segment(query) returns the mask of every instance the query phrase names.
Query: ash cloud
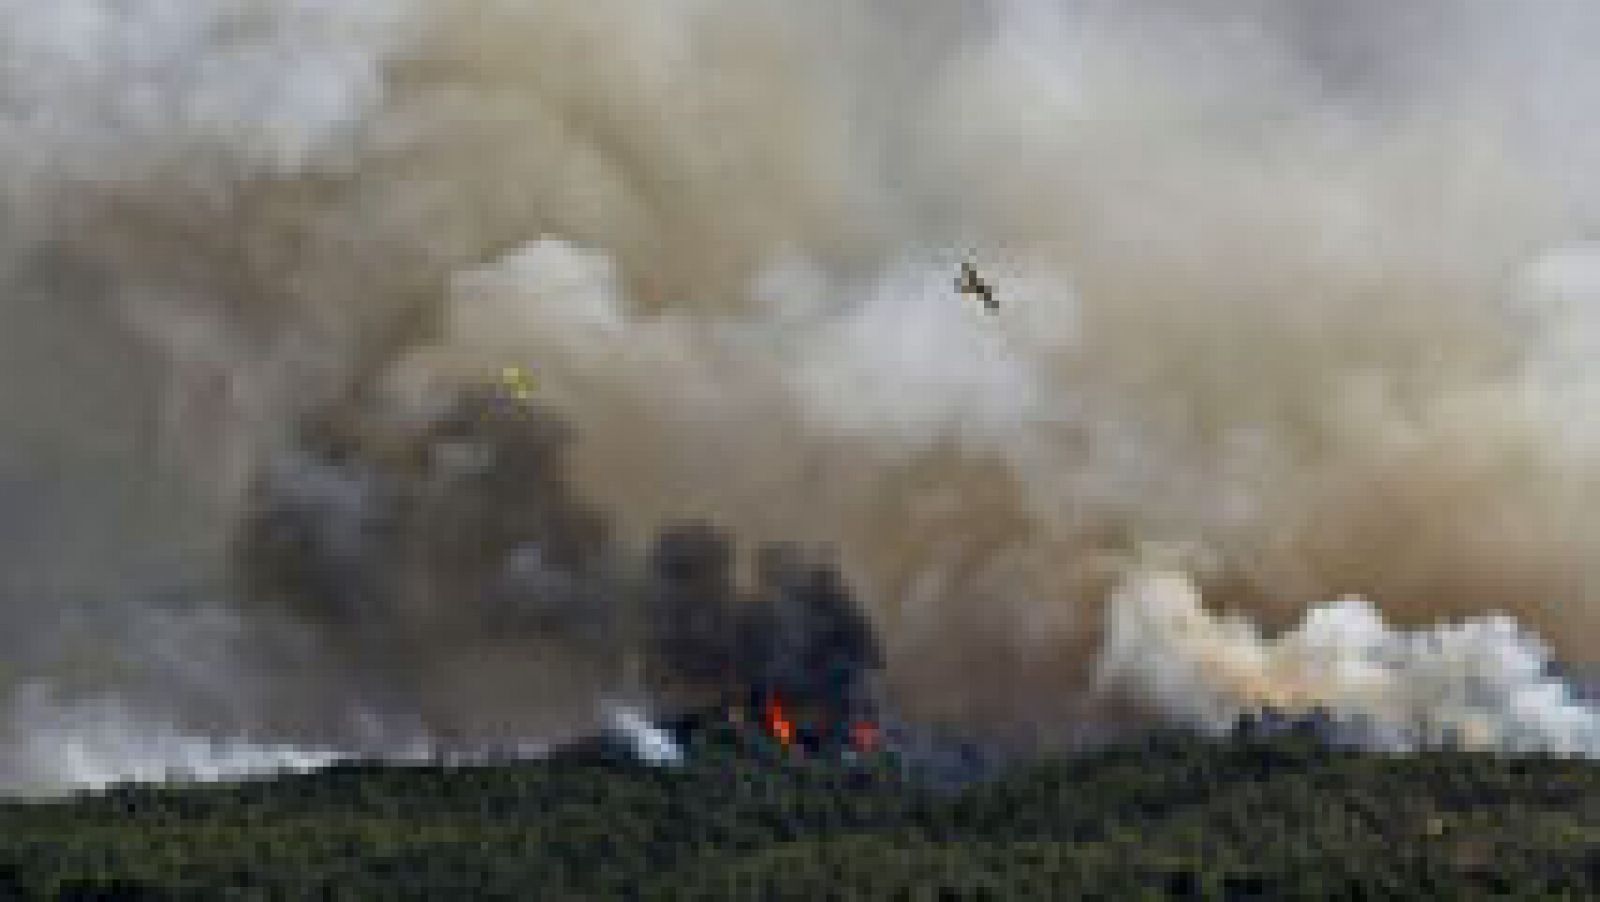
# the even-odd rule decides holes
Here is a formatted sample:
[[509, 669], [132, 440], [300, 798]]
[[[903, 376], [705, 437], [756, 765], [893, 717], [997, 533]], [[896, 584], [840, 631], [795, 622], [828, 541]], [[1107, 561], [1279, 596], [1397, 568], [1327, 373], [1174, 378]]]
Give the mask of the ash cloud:
[[[1504, 611], [1574, 664], [1593, 659], [1597, 461], [1584, 414], [1596, 380], [1575, 337], [1593, 332], [1594, 108], [1600, 14], [1577, 0], [1370, 3], [1033, 0], [786, 4], [772, 0], [532, 2], [0, 2], [0, 320], [0, 576], [7, 691], [51, 685], [62, 711], [97, 698], [181, 732], [382, 747], [424, 733], [555, 738], [594, 724], [596, 694], [614, 690], [633, 610], [662, 524], [709, 521], [747, 553], [773, 541], [831, 547], [877, 634], [887, 696], [911, 718], [1071, 738], [1131, 715], [1097, 680], [1144, 546], [1184, 542], [1200, 552], [1182, 568], [1208, 602], [1255, 619], [1265, 636], [1293, 628], [1316, 600], [1361, 595], [1400, 631]], [[784, 595], [792, 576], [763, 587], [753, 557], [709, 553], [671, 606]], [[723, 669], [723, 616], [706, 614], [655, 650], [672, 682]], [[525, 367], [552, 416], [486, 426], [470, 411], [502, 366]], [[1001, 316], [977, 314], [948, 290], [956, 261], [970, 252], [1001, 290]], [[158, 636], [203, 634], [205, 666], [179, 667]], [[80, 648], [114, 649], [127, 668], [96, 672]], [[3, 730], [12, 744], [40, 732], [33, 708]], [[484, 468], [483, 442], [509, 450]]]

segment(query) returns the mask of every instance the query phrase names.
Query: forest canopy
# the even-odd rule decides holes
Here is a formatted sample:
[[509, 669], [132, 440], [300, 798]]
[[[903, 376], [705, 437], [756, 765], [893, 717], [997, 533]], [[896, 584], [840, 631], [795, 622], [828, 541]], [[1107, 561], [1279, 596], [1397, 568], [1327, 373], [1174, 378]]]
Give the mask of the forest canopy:
[[932, 786], [891, 756], [852, 761], [810, 759], [704, 736], [679, 767], [651, 767], [614, 756], [572, 752], [546, 760], [478, 767], [341, 765], [319, 773], [227, 785], [179, 787], [127, 786], [65, 802], [6, 805], [0, 812], [0, 881], [7, 897], [69, 898], [244, 898], [1136, 898], [1321, 898], [1522, 896], [1579, 898], [1600, 893], [1600, 774], [1590, 762], [1551, 758], [1509, 759], [1462, 751], [1385, 757], [1334, 749], [1303, 735], [1228, 742], [1159, 735], [1088, 755], [1026, 763], [959, 790]]

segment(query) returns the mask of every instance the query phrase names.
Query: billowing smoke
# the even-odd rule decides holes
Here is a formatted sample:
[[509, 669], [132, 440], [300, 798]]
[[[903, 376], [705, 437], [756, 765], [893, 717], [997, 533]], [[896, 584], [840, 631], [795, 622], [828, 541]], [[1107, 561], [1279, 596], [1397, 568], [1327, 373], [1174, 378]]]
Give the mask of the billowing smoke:
[[[1600, 11], [1584, 0], [1373, 2], [1105, 0], [661, 0], [418, 2], [414, 0], [0, 0], [0, 631], [6, 693], [35, 692], [0, 727], [0, 762], [32, 761], [85, 710], [114, 710], [130, 730], [368, 752], [432, 743], [556, 740], [597, 726], [607, 697], [676, 699], [750, 672], [748, 622], [795, 642], [758, 657], [773, 680], [851, 682], [882, 659], [882, 694], [909, 718], [1066, 741], [1148, 715], [1210, 727], [1257, 700], [1326, 706], [1381, 733], [1424, 697], [1459, 706], [1463, 741], [1588, 749], [1547, 717], [1585, 717], [1532, 673], [1536, 634], [1569, 666], [1594, 658], [1600, 461], [1591, 420], [1600, 260], [1596, 245]], [[1336, 649], [1361, 676], [1308, 696], [1304, 645]], [[999, 290], [994, 316], [950, 289], [957, 263], [969, 255]], [[1262, 664], [1213, 669], [1194, 634]], [[527, 375], [527, 404], [495, 386], [508, 366]], [[0, 781], [37, 781], [31, 765], [6, 763]], [[1150, 546], [1189, 549], [1152, 568]], [[1306, 607], [1353, 595], [1373, 606]], [[821, 563], [791, 549], [833, 549]]]
[[755, 588], [746, 592], [737, 587], [731, 543], [707, 523], [690, 522], [671, 526], [658, 537], [650, 561], [649, 589], [644, 601], [646, 641], [658, 668], [653, 684], [714, 687], [726, 693], [752, 689], [770, 690], [790, 699], [834, 703], [845, 708], [870, 694], [870, 676], [883, 665], [879, 643], [855, 598], [827, 556], [791, 545], [768, 544], [755, 553]]
[[318, 417], [295, 451], [262, 474], [237, 540], [236, 560], [249, 602], [313, 628], [346, 672], [330, 689], [350, 693], [345, 704], [440, 739], [501, 743], [588, 726], [594, 697], [620, 688], [681, 704], [721, 702], [743, 689], [766, 687], [793, 697], [842, 702], [863, 698], [882, 659], [873, 630], [831, 559], [812, 550], [775, 542], [754, 549], [751, 585], [740, 579], [735, 542], [707, 522], [668, 523], [646, 553], [614, 540], [607, 517], [573, 496], [567, 471], [574, 437], [548, 409], [512, 394], [488, 390], [461, 396], [427, 425], [383, 426], [343, 412]]
[[1269, 639], [1249, 620], [1207, 613], [1192, 583], [1181, 574], [1150, 573], [1128, 583], [1112, 599], [1106, 651], [1101, 660], [1101, 689], [1126, 689], [1173, 721], [1215, 734], [1231, 731], [1268, 711], [1330, 730], [1329, 736], [1367, 747], [1403, 751], [1443, 747], [1487, 748], [1591, 756], [1600, 755], [1600, 708], [1585, 701], [1553, 671], [1547, 648], [1502, 614], [1410, 631], [1391, 628], [1370, 602], [1354, 597], [1310, 608], [1298, 627]]

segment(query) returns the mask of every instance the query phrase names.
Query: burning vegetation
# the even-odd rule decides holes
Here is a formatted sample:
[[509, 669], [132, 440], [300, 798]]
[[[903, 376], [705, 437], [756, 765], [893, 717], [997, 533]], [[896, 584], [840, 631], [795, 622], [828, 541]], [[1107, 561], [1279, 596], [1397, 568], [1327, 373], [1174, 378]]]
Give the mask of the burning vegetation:
[[[748, 587], [737, 582], [737, 549], [725, 533], [706, 521], [685, 521], [666, 525], [645, 554], [633, 554], [613, 535], [603, 515], [574, 496], [564, 473], [570, 434], [555, 415], [528, 400], [492, 393], [466, 397], [419, 429], [399, 430], [344, 415], [319, 421], [294, 457], [285, 460], [257, 484], [257, 512], [237, 548], [252, 593], [342, 637], [349, 662], [392, 690], [379, 702], [387, 716], [468, 741], [513, 739], [481, 732], [431, 704], [423, 681], [432, 668], [467, 666], [471, 660], [441, 660], [452, 649], [521, 648], [531, 675], [542, 657], [568, 660], [573, 656], [617, 663], [596, 669], [597, 688], [638, 694], [642, 689], [654, 708], [691, 712], [684, 724], [727, 718], [788, 747], [816, 752], [876, 750], [882, 743], [871, 677], [884, 663], [871, 623], [827, 552], [786, 544], [767, 544], [754, 551], [754, 580]], [[416, 692], [396, 694], [409, 673]]]
[[732, 577], [733, 551], [730, 541], [706, 522], [689, 522], [668, 528], [658, 539], [650, 559], [653, 588], [651, 646], [661, 667], [657, 680], [703, 697], [708, 689], [718, 696], [718, 705], [737, 724], [758, 726], [779, 745], [815, 750], [852, 748], [860, 752], [876, 744], [870, 677], [882, 664], [882, 654], [872, 628], [833, 564], [823, 555], [793, 546], [768, 545], [757, 552], [756, 585], [751, 591], [739, 592]]

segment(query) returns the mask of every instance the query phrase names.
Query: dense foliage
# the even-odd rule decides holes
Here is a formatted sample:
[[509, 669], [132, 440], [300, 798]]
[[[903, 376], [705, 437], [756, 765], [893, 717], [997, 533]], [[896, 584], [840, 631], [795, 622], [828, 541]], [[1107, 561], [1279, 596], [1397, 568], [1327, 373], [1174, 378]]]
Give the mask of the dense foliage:
[[652, 768], [597, 754], [478, 768], [342, 766], [321, 773], [225, 786], [175, 788], [125, 787], [67, 802], [0, 807], [0, 897], [75, 898], [908, 898], [1463, 898], [1497, 896], [1593, 898], [1600, 894], [1600, 767], [1576, 760], [1502, 758], [1453, 752], [1404, 758], [1332, 750], [1302, 736], [1217, 743], [1163, 736], [1084, 757], [1031, 764], [959, 791], [929, 789], [888, 756], [869, 763], [819, 762], [707, 740], [678, 768]]

